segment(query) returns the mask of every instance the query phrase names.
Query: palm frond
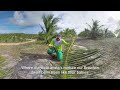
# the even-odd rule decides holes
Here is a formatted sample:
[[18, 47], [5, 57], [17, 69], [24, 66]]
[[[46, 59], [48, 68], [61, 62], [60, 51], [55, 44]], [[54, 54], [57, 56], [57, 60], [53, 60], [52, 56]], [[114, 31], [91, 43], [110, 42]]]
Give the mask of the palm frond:
[[41, 31], [45, 33], [46, 32], [44, 28], [39, 24], [41, 28], [43, 31]]
[[102, 25], [97, 28], [99, 29], [105, 25]]
[[88, 23], [86, 23], [90, 28], [91, 29], [92, 29], [92, 25], [91, 27]]
[[[77, 49], [73, 48], [73, 46], [75, 43], [75, 38], [72, 38], [71, 42], [69, 47], [65, 49], [67, 50], [63, 51], [66, 53], [64, 53], [64, 57], [63, 61], [62, 61], [60, 66], [63, 67], [79, 67], [84, 66], [89, 64], [90, 65], [91, 64], [96, 60], [102, 56], [100, 52], [100, 50], [96, 49], [92, 49], [84, 50], [78, 47], [76, 48]], [[57, 78], [67, 79], [72, 78], [78, 78], [76, 77], [81, 76], [76, 73], [78, 70], [77, 69], [73, 70], [75, 71], [75, 74], [61, 73], [60, 75], [56, 75]], [[67, 72], [71, 70], [67, 69], [63, 69], [65, 68], [61, 69], [61, 72]]]
[[42, 20], [43, 18], [44, 27], [43, 27], [40, 25], [41, 28], [44, 32], [45, 43], [49, 44], [47, 43], [51, 42], [48, 40], [52, 39], [50, 38], [53, 37], [55, 32], [60, 28], [56, 25], [59, 20], [59, 18], [55, 17], [53, 17], [55, 16], [51, 14], [49, 15], [45, 16], [47, 15], [43, 15]]
[[59, 20], [59, 18], [54, 18], [52, 21], [52, 23], [53, 25], [57, 23]]
[[52, 21], [54, 15], [51, 14], [47, 16], [47, 20], [50, 21]]

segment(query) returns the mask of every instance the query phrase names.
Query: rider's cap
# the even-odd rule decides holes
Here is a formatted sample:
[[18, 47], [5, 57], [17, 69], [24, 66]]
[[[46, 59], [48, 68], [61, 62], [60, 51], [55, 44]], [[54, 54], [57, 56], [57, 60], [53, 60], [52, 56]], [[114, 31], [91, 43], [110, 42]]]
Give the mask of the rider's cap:
[[61, 37], [61, 35], [59, 34], [57, 34], [56, 37]]

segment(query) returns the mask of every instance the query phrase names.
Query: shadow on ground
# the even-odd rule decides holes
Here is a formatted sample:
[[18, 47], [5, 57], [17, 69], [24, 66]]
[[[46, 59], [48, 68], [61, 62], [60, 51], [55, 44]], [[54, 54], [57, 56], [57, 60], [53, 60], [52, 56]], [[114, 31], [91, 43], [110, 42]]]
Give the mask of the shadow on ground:
[[[52, 67], [54, 66], [56, 62], [54, 62], [49, 59], [49, 55], [47, 54], [37, 54], [25, 53], [21, 53], [21, 57], [20, 55], [21, 61], [18, 62], [16, 66], [15, 66], [13, 71], [14, 71], [12, 75], [11, 76], [12, 79], [40, 79], [51, 78], [51, 76], [49, 76], [49, 77], [41, 73], [42, 72], [46, 70], [43, 70], [39, 67]], [[34, 67], [32, 68], [36, 67], [39, 69], [33, 69], [25, 68], [25, 69], [22, 67]]]
[[25, 53], [21, 53], [21, 54], [20, 58], [29, 57], [29, 58], [34, 60], [41, 59], [49, 59], [49, 55], [45, 54], [37, 54]]
[[[27, 57], [33, 60], [42, 59], [49, 59], [50, 60], [50, 56], [47, 54], [37, 54], [25, 53], [21, 53], [21, 54], [20, 58], [23, 59], [25, 57]], [[57, 62], [61, 62], [56, 59], [52, 60], [51, 61]]]

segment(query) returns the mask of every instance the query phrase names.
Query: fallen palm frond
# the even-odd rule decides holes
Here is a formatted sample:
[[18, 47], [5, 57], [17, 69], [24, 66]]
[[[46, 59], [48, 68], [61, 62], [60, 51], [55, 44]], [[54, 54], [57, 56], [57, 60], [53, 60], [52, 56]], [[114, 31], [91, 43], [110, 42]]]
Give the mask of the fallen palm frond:
[[59, 71], [61, 72], [58, 76], [57, 74], [55, 78], [65, 79], [76, 78], [79, 76], [76, 72], [77, 72], [77, 69], [74, 69], [72, 72], [74, 71], [74, 74], [68, 74], [69, 71], [70, 73], [70, 69], [68, 68], [63, 68], [65, 67], [73, 67], [77, 68], [78, 67], [87, 65], [92, 62], [93, 62], [97, 59], [101, 57], [100, 50], [96, 49], [87, 49], [83, 48], [85, 49], [82, 48], [82, 49], [79, 47], [74, 48], [75, 44], [74, 46], [75, 42], [75, 38], [72, 38], [69, 48], [68, 46], [64, 52], [64, 58], [61, 63], [60, 67], [62, 67], [62, 69]]

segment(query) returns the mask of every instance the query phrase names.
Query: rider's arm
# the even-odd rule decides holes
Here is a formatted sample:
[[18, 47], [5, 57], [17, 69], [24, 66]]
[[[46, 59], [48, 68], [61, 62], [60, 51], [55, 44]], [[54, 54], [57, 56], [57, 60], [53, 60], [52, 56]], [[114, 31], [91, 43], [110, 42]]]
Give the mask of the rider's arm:
[[53, 38], [51, 42], [50, 41], [49, 47], [53, 46], [54, 40]]
[[62, 41], [63, 45], [68, 46], [70, 44], [68, 43], [64, 40], [62, 38]]

